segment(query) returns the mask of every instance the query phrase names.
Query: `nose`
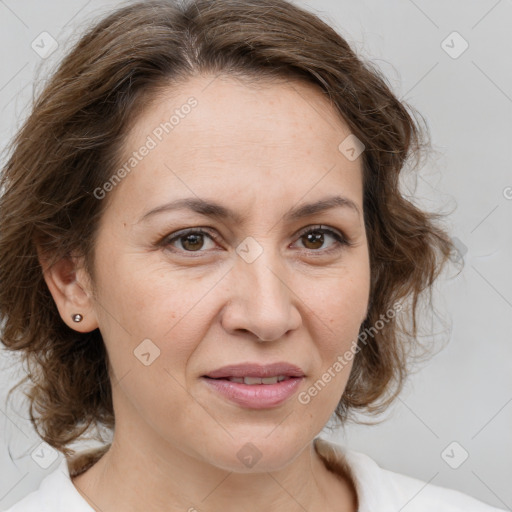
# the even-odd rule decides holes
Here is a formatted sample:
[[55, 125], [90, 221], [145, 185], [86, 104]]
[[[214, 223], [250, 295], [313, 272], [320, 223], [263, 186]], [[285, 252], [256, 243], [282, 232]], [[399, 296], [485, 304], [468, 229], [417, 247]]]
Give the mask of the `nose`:
[[280, 339], [290, 331], [296, 330], [301, 325], [301, 315], [296, 306], [301, 301], [293, 289], [292, 272], [279, 262], [279, 258], [267, 247], [254, 262], [249, 262], [238, 255], [230, 274], [230, 295], [221, 317], [223, 328], [232, 335], [239, 331], [252, 333], [260, 341], [271, 341]]

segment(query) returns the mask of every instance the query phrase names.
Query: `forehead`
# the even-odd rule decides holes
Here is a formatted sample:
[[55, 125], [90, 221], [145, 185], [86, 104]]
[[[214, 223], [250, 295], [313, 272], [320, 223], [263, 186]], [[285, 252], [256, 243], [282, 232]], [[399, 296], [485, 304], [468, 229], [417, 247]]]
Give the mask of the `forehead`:
[[320, 91], [313, 85], [296, 81], [250, 82], [224, 76], [197, 76], [178, 86], [173, 86], [160, 92], [142, 113], [126, 139], [123, 152], [125, 161], [145, 146], [151, 147], [139, 161], [122, 184], [128, 195], [150, 197], [153, 203], [185, 195], [203, 197], [229, 194], [232, 201], [236, 201], [232, 194], [234, 189], [241, 200], [252, 200], [257, 193], [261, 202], [261, 190], [254, 187], [265, 182], [268, 200], [277, 200], [284, 195], [298, 199], [318, 188], [318, 194], [323, 196], [335, 188], [359, 204], [362, 191], [360, 158], [350, 162], [338, 148], [350, 133], [350, 129]]
[[307, 145], [301, 147], [306, 153], [317, 148], [336, 150], [342, 138], [350, 134], [350, 130], [342, 118], [330, 104], [320, 88], [308, 83], [291, 80], [252, 80], [247, 77], [243, 79], [230, 76], [199, 75], [181, 84], [161, 90], [142, 114], [126, 139], [126, 147], [136, 146], [145, 135], [153, 133], [160, 143], [162, 138], [170, 142], [171, 137], [165, 137], [172, 132], [174, 143], [183, 142], [182, 137], [188, 137], [188, 145], [178, 147], [180, 151], [194, 152], [206, 144], [211, 148], [220, 147], [228, 148], [240, 143], [271, 146], [294, 146], [300, 152], [299, 143], [307, 141]]

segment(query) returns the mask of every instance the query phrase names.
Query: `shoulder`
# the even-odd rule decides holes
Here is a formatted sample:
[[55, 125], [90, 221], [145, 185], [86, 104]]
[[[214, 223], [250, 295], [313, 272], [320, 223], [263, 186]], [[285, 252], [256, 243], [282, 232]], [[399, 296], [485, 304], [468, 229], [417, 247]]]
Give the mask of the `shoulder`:
[[358, 494], [359, 506], [359, 512], [368, 512], [378, 510], [383, 512], [400, 510], [404, 509], [408, 512], [461, 512], [499, 512], [503, 510], [496, 508], [459, 491], [443, 487], [382, 468], [372, 459], [365, 454], [350, 450], [340, 445], [317, 438], [315, 444], [318, 452], [325, 460], [329, 461], [328, 467], [336, 467], [336, 461], [339, 466], [348, 467]]
[[429, 512], [433, 510], [440, 512], [497, 512], [501, 510], [476, 499], [476, 498], [456, 490], [440, 486], [401, 474], [380, 468], [383, 484], [388, 485], [391, 492], [395, 494], [402, 504], [401, 507], [405, 507], [406, 503], [408, 512]]
[[57, 500], [59, 495], [61, 483], [66, 474], [62, 472], [65, 458], [56, 469], [44, 478], [40, 483], [38, 489], [31, 492], [4, 512], [44, 512], [52, 510], [60, 510], [57, 507]]
[[45, 477], [40, 483], [38, 489], [33, 491], [16, 503], [10, 508], [2, 512], [72, 512], [92, 512], [91, 507], [82, 497], [75, 487], [71, 479], [68, 464], [68, 460], [64, 458], [56, 469]]

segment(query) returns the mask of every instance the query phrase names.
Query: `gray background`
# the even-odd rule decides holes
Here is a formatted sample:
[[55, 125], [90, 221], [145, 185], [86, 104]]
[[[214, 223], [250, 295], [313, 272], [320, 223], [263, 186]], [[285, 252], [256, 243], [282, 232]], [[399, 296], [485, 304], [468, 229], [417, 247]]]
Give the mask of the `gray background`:
[[[437, 283], [435, 297], [436, 315], [425, 317], [424, 340], [439, 340], [446, 346], [412, 376], [398, 401], [379, 419], [383, 421], [375, 426], [348, 425], [345, 432], [326, 429], [324, 436], [370, 455], [383, 467], [437, 485], [458, 489], [492, 505], [510, 510], [512, 506], [512, 300], [512, 229], [512, 183], [511, 160], [512, 134], [512, 30], [512, 4], [511, 0], [458, 1], [435, 0], [315, 0], [294, 2], [309, 8], [335, 27], [362, 57], [369, 58], [387, 75], [397, 95], [418, 109], [427, 119], [437, 153], [423, 166], [417, 178], [404, 180], [404, 191], [425, 208], [452, 212], [445, 225], [456, 240], [466, 264], [460, 276], [446, 275]], [[36, 71], [41, 78], [63, 56], [70, 42], [96, 17], [120, 1], [0, 0], [0, 147], [4, 147], [26, 114]], [[6, 508], [36, 488], [45, 475], [54, 470], [62, 456], [45, 469], [34, 463], [31, 454], [42, 442], [31, 428], [22, 398], [5, 408], [6, 390], [24, 374], [11, 355], [0, 352], [0, 508]], [[59, 48], [45, 61], [31, 47], [31, 43], [45, 30], [59, 42]], [[454, 30], [470, 45], [459, 57], [452, 56], [463, 47]], [[451, 45], [451, 57], [444, 49]]]

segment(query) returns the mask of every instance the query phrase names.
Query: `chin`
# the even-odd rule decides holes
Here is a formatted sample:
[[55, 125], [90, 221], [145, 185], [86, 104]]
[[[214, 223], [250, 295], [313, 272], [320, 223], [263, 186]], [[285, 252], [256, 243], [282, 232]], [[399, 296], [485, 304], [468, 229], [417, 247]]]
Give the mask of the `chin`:
[[216, 443], [208, 458], [210, 463], [224, 470], [239, 473], [256, 473], [278, 471], [283, 469], [291, 463], [301, 452], [307, 441], [287, 436], [287, 439], [280, 439], [268, 434], [272, 431], [267, 428], [264, 433], [240, 436], [232, 434], [233, 438], [222, 444]]

